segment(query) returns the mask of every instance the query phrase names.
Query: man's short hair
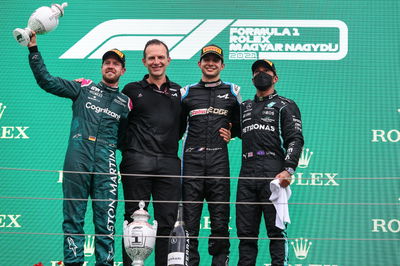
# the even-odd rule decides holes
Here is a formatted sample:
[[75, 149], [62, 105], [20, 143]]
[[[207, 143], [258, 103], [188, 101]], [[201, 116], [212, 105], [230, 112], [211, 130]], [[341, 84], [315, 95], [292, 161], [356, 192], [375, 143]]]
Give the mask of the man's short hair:
[[166, 49], [167, 53], [167, 57], [169, 57], [169, 51], [168, 47], [163, 41], [156, 39], [151, 39], [153, 40], [149, 40], [146, 44], [143, 51], [143, 58], [146, 58], [146, 50], [148, 46], [153, 45], [163, 45]]

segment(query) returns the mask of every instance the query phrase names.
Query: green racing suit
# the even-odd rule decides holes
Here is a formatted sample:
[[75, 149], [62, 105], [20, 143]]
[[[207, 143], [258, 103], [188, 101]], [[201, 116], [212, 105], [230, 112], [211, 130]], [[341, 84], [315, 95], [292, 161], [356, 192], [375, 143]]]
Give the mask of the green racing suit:
[[80, 173], [64, 173], [63, 188], [64, 200], [63, 204], [64, 258], [65, 265], [82, 265], [84, 261], [84, 243], [85, 239], [83, 227], [88, 197], [92, 198], [93, 217], [95, 233], [100, 235], [95, 238], [96, 265], [113, 265], [114, 255], [114, 242], [115, 222], [117, 203], [117, 176], [116, 153], [119, 124], [121, 120], [126, 119], [131, 107], [130, 99], [116, 88], [109, 87], [102, 82], [95, 84], [90, 80], [71, 81], [50, 75], [36, 46], [30, 48], [29, 63], [35, 78], [39, 86], [46, 91], [58, 96], [71, 99], [73, 115], [71, 125], [69, 141], [64, 163], [63, 171], [71, 171]]

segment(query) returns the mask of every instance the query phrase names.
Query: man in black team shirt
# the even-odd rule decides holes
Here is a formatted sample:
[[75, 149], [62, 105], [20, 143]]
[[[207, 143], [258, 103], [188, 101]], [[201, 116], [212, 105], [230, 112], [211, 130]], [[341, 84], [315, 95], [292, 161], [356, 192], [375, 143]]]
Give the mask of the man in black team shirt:
[[[181, 197], [181, 190], [180, 179], [175, 177], [166, 177], [162, 175], [180, 175], [180, 160], [177, 156], [178, 146], [181, 130], [179, 125], [181, 108], [180, 86], [169, 80], [165, 73], [170, 61], [168, 48], [161, 40], [152, 39], [145, 45], [142, 61], [148, 72], [141, 81], [129, 83], [124, 88], [122, 92], [131, 98], [133, 106], [132, 111], [129, 115], [127, 124], [121, 125], [123, 134], [119, 137], [122, 153], [122, 160], [120, 166], [125, 200], [150, 200], [150, 196], [156, 201], [179, 201]], [[174, 225], [177, 213], [178, 203], [153, 203], [154, 211], [154, 217], [158, 222], [157, 236], [168, 236]], [[155, 248], [155, 265], [162, 266], [167, 265], [168, 238], [157, 238]], [[132, 221], [130, 217], [138, 207], [138, 202], [125, 202], [125, 220]], [[131, 265], [131, 261], [123, 247], [123, 255], [124, 265]], [[154, 176], [128, 176], [123, 174], [141, 174]]]

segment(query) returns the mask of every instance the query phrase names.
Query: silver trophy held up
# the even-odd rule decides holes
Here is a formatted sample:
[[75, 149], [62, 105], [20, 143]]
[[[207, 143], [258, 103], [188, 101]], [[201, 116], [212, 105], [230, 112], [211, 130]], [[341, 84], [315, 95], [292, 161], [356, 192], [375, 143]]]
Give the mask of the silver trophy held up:
[[132, 215], [133, 222], [129, 223], [125, 220], [123, 225], [124, 229], [124, 246], [127, 253], [132, 260], [132, 266], [144, 266], [144, 261], [151, 253], [153, 249], [155, 244], [157, 228], [158, 224], [156, 220], [153, 221], [153, 225], [149, 224], [148, 220], [150, 217], [149, 213], [144, 209], [145, 205], [144, 201], [139, 201], [139, 208], [141, 209], [135, 211]]
[[32, 36], [32, 31], [34, 31], [38, 34], [44, 34], [53, 30], [58, 26], [58, 19], [64, 15], [64, 8], [68, 6], [68, 3], [62, 3], [61, 5], [57, 4], [54, 4], [50, 7], [44, 6], [37, 9], [35, 11], [30, 17], [28, 21], [28, 25], [25, 29], [17, 28], [13, 31], [13, 35], [17, 42], [19, 42], [23, 46], [27, 46], [30, 41], [30, 37]]

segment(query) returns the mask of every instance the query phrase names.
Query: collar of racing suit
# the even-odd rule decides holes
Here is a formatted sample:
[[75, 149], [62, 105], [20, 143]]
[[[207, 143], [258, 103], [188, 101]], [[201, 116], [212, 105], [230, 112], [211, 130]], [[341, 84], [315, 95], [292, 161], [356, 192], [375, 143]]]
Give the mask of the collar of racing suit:
[[254, 101], [256, 102], [260, 102], [268, 100], [274, 98], [276, 95], [277, 97], [277, 92], [275, 89], [274, 92], [272, 94], [262, 97], [260, 97], [256, 95], [254, 97]]
[[216, 87], [222, 84], [222, 81], [220, 80], [212, 82], [205, 82], [201, 80], [200, 80], [199, 84], [203, 86], [208, 88], [209, 87]]
[[99, 81], [99, 85], [98, 83], [99, 87], [100, 87], [107, 90], [114, 91], [118, 91], [119, 89], [119, 87], [115, 87], [117, 88], [108, 86], [106, 84], [101, 81], [100, 83]]

